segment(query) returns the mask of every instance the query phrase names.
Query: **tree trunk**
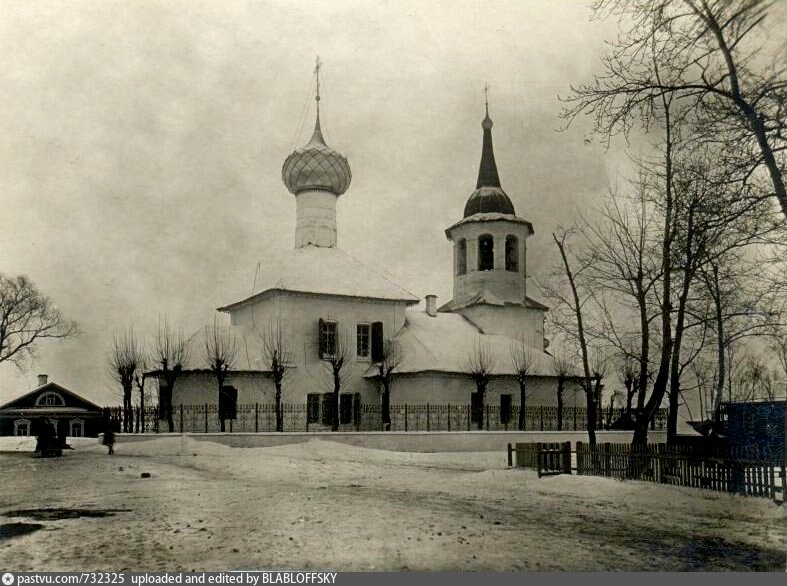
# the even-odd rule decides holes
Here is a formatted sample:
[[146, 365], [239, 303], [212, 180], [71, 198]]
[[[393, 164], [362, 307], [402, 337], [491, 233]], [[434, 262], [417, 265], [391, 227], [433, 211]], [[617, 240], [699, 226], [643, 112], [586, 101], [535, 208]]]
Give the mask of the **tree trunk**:
[[527, 396], [526, 391], [526, 381], [523, 379], [519, 381], [520, 393], [520, 403], [518, 423], [518, 429], [521, 431], [526, 431], [526, 400]]
[[563, 401], [564, 383], [564, 379], [562, 376], [558, 376], [557, 399], [557, 430], [562, 432], [563, 414]]
[[283, 432], [283, 415], [281, 399], [282, 397], [282, 388], [281, 379], [277, 379], [279, 380], [275, 380], [275, 398], [276, 420], [276, 432]]
[[383, 383], [382, 402], [381, 408], [382, 414], [382, 422], [384, 431], [390, 431], [391, 426], [390, 407], [390, 381], [383, 378], [382, 385]]
[[479, 430], [483, 430], [484, 422], [485, 391], [486, 387], [486, 383], [477, 387], [479, 399], [478, 404], [479, 404], [478, 427]]
[[595, 431], [597, 426], [596, 417], [596, 407], [594, 403], [593, 393], [592, 389], [585, 389], [586, 399], [587, 423], [588, 439], [590, 446], [595, 446], [596, 442], [596, 436]]
[[140, 423], [140, 432], [143, 433], [145, 432], [145, 405], [144, 388], [139, 389], [140, 397], [140, 415], [139, 419]]
[[645, 446], [647, 442], [649, 423], [660, 406], [667, 388], [669, 377], [669, 370], [673, 344], [671, 316], [671, 301], [672, 291], [671, 286], [674, 202], [673, 195], [672, 127], [669, 106], [666, 97], [662, 97], [664, 107], [665, 125], [665, 181], [664, 226], [662, 238], [661, 263], [662, 278], [661, 311], [662, 340], [659, 367], [650, 398], [639, 411], [632, 440], [632, 446]]
[[341, 384], [340, 377], [338, 372], [334, 372], [334, 379], [333, 402], [332, 425], [332, 431], [339, 431], [339, 420], [340, 390]]

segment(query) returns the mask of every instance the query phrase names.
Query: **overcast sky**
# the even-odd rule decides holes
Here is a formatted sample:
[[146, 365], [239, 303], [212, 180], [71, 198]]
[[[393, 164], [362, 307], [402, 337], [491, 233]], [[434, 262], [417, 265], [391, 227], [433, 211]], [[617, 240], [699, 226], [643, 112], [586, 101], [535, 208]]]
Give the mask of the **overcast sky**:
[[587, 4], [578, 0], [310, 2], [278, 1], [25, 1], [0, 4], [0, 273], [27, 275], [81, 327], [79, 338], [42, 345], [37, 358], [24, 373], [7, 364], [0, 367], [0, 403], [35, 387], [38, 373], [100, 403], [120, 403], [105, 372], [106, 352], [113, 333], [133, 324], [140, 331], [152, 332], [160, 314], [192, 332], [211, 320], [216, 307], [238, 300], [251, 290], [256, 267], [294, 245], [295, 200], [281, 182], [281, 165], [289, 152], [309, 139], [314, 113], [310, 92], [315, 55], [323, 59], [323, 128], [330, 145], [348, 156], [353, 182], [338, 204], [338, 245], [362, 261], [386, 269], [400, 285], [420, 296], [435, 293], [443, 304], [452, 292], [451, 248], [443, 230], [461, 217], [465, 201], [474, 189], [481, 149], [484, 85], [488, 82], [495, 152], [502, 183], [519, 215], [533, 222], [536, 234], [528, 242], [528, 272], [537, 279], [553, 261], [549, 232], [598, 200], [617, 171], [621, 153], [584, 140], [589, 128], [585, 120], [560, 133], [558, 96], [598, 71], [604, 40], [614, 35], [615, 22], [592, 22]]

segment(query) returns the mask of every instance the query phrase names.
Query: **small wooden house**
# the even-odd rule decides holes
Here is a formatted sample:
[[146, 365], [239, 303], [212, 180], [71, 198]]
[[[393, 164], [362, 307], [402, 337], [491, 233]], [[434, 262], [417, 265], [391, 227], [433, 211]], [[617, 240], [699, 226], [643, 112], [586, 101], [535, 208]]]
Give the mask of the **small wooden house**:
[[60, 438], [71, 437], [96, 437], [102, 431], [102, 408], [73, 392], [55, 383], [47, 382], [47, 375], [39, 375], [39, 386], [18, 398], [0, 406], [0, 436], [19, 436], [38, 435], [39, 425], [53, 425], [55, 435]]

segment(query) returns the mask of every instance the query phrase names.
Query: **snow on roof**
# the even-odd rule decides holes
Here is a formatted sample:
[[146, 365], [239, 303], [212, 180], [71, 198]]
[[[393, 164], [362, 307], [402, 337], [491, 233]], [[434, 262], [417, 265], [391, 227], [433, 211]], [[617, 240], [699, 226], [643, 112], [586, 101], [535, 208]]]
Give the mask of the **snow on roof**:
[[397, 301], [404, 301], [410, 304], [418, 303], [420, 299], [394, 282], [390, 277], [378, 269], [372, 269], [340, 249], [312, 246], [307, 246], [290, 251], [269, 266], [262, 266], [254, 292], [238, 301], [218, 309], [230, 310], [243, 303], [268, 291], [279, 290], [318, 294], [359, 297]]
[[525, 219], [512, 214], [507, 214], [496, 212], [489, 212], [485, 213], [477, 213], [467, 217], [455, 223], [445, 230], [446, 235], [450, 240], [450, 233], [458, 226], [469, 223], [484, 222], [491, 222], [503, 220], [509, 221], [515, 223], [524, 224], [528, 229], [531, 235], [534, 234], [532, 223]]
[[[412, 373], [432, 371], [459, 373], [467, 373], [468, 358], [475, 352], [479, 343], [489, 350], [493, 358], [492, 375], [511, 375], [516, 374], [511, 359], [511, 346], [518, 342], [507, 336], [496, 334], [485, 334], [467, 318], [457, 313], [438, 313], [434, 318], [422, 311], [407, 310], [405, 324], [396, 337], [402, 351], [402, 362], [396, 369], [396, 373]], [[532, 376], [554, 376], [553, 366], [554, 357], [536, 348], [530, 348], [534, 360]], [[376, 371], [372, 366], [365, 376], [373, 376]]]
[[548, 311], [549, 307], [535, 300], [530, 297], [526, 297], [524, 302], [516, 303], [502, 300], [492, 292], [485, 289], [464, 302], [458, 302], [454, 300], [449, 301], [439, 308], [439, 312], [451, 312], [459, 309], [476, 305], [486, 305], [507, 306], [505, 305], [524, 307]]

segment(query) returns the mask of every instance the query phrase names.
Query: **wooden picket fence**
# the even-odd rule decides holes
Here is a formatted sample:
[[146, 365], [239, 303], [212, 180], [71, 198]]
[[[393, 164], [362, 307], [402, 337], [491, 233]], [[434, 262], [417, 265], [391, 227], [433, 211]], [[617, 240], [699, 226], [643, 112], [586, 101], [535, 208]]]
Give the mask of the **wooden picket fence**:
[[[594, 446], [581, 442], [576, 442], [576, 474], [600, 476], [625, 480], [631, 479], [752, 496], [769, 498], [784, 503], [787, 475], [783, 456], [774, 457], [751, 449], [732, 449], [727, 446], [716, 447], [702, 446], [668, 446], [664, 444], [652, 444], [634, 449], [630, 444], [612, 443], [601, 443]], [[509, 464], [538, 470], [539, 477], [550, 474], [572, 474], [570, 442], [559, 444], [537, 443], [509, 445]]]

